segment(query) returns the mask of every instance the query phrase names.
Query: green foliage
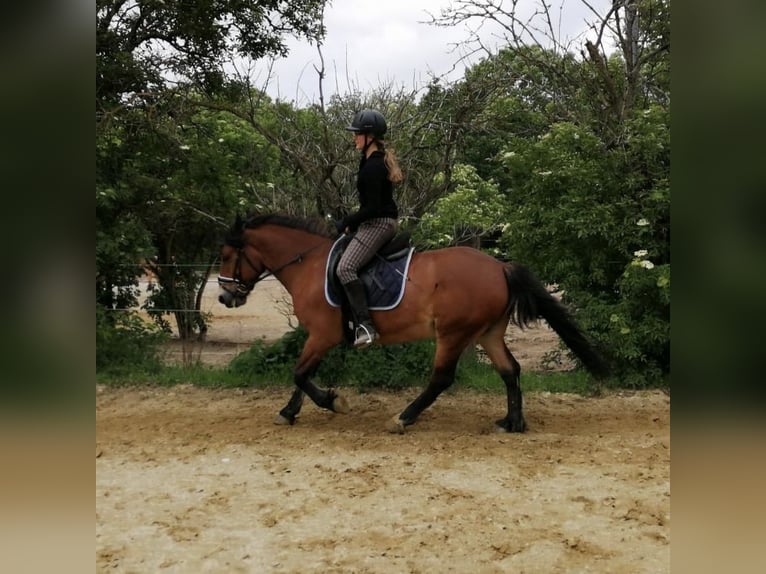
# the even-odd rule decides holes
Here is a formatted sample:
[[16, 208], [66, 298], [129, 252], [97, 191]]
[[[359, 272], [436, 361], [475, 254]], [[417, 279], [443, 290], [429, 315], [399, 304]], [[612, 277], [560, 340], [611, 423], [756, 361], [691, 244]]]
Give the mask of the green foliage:
[[[176, 93], [166, 103], [168, 116], [146, 114], [141, 110], [125, 111], [122, 116], [124, 121], [103, 125], [97, 136], [96, 241], [98, 277], [97, 300], [103, 304], [125, 308], [136, 306], [135, 297], [130, 298], [127, 291], [147, 265], [158, 278], [158, 287], [147, 300], [147, 308], [159, 325], [170, 326], [165, 316], [172, 312], [180, 337], [187, 338], [206, 329], [205, 316], [199, 313], [198, 300], [219, 250], [224, 221], [228, 224], [237, 210], [248, 211], [268, 186], [280, 181], [277, 152], [244, 121], [191, 107]], [[259, 173], [259, 181], [253, 180], [251, 173]], [[114, 292], [120, 295], [116, 302]]]
[[431, 211], [423, 215], [413, 234], [414, 242], [427, 248], [435, 248], [461, 244], [469, 244], [483, 236], [500, 230], [505, 220], [506, 204], [495, 183], [485, 181], [478, 175], [476, 169], [467, 165], [456, 165], [453, 174], [454, 190], [436, 201]]
[[223, 227], [216, 220], [228, 223], [237, 210], [250, 210], [259, 191], [278, 182], [285, 169], [275, 148], [253, 130], [253, 123], [260, 120], [258, 110], [245, 115], [246, 121], [233, 115], [205, 111], [198, 101], [217, 109], [235, 97], [249, 101], [252, 94], [243, 94], [240, 85], [226, 76], [226, 65], [234, 59], [286, 54], [286, 35], [318, 39], [325, 33], [321, 16], [324, 2], [243, 3], [237, 0], [173, 2], [101, 0], [97, 3], [96, 58], [96, 202], [97, 302], [111, 308], [128, 308], [136, 306], [136, 279], [149, 259], [160, 284], [146, 306], [161, 325], [168, 325], [165, 315], [173, 312], [180, 336], [185, 339], [206, 329], [204, 316], [196, 312], [201, 293], [219, 247]]
[[136, 313], [109, 311], [101, 306], [97, 306], [96, 323], [96, 375], [117, 376], [125, 376], [129, 374], [158, 374], [162, 369], [161, 344], [167, 339], [158, 328], [144, 322]]
[[255, 341], [249, 349], [239, 354], [232, 360], [227, 370], [246, 379], [254, 378], [256, 383], [267, 384], [277, 382], [287, 383], [292, 381], [292, 370], [303, 346], [307, 338], [305, 330], [299, 328], [289, 331], [273, 344], [269, 344], [261, 340]]
[[655, 266], [643, 251], [638, 251], [636, 259], [629, 264], [618, 283], [620, 298], [612, 307], [609, 319], [610, 333], [609, 341], [614, 346], [612, 352], [629, 363], [631, 369], [623, 369], [623, 375], [631, 380], [635, 380], [634, 371], [645, 373], [647, 379], [657, 379], [667, 372], [665, 366], [669, 365], [670, 335], [670, 264]]
[[[237, 356], [227, 368], [210, 367], [201, 364], [148, 366], [126, 360], [119, 368], [97, 370], [98, 383], [115, 386], [136, 385], [171, 386], [181, 384], [216, 387], [289, 387], [293, 385], [292, 368], [296, 358], [290, 350], [299, 338], [289, 333], [286, 341], [279, 341], [272, 345], [256, 344], [249, 350]], [[341, 351], [352, 364], [343, 375], [351, 377], [347, 379], [334, 375], [314, 379], [320, 384], [354, 389], [361, 393], [381, 389], [394, 391], [409, 387], [421, 387], [427, 384], [431, 366], [433, 346], [415, 343], [409, 353], [404, 349], [389, 355], [375, 353], [378, 347], [358, 351], [347, 348]], [[521, 382], [523, 392], [565, 392], [589, 395], [596, 391], [588, 374], [581, 370], [570, 372], [524, 373]], [[473, 357], [465, 357], [459, 363], [455, 383], [447, 392], [469, 389], [478, 392], [506, 395], [506, 387], [492, 366]], [[395, 378], [371, 376], [363, 371], [371, 365], [386, 370], [393, 368], [401, 375]], [[337, 368], [337, 363], [327, 363], [332, 368]], [[268, 357], [268, 364], [264, 365], [261, 360]], [[365, 357], [371, 351], [376, 357]], [[278, 356], [287, 363], [279, 363]]]
[[96, 73], [97, 100], [103, 104], [119, 103], [121, 94], [155, 91], [171, 76], [174, 81], [179, 77], [193, 78], [200, 88], [213, 94], [225, 86], [224, 66], [234, 58], [258, 59], [268, 55], [286, 55], [286, 34], [317, 40], [323, 37], [324, 29], [321, 17], [324, 1], [243, 2], [239, 0], [201, 0], [163, 1], [145, 0], [127, 3], [123, 0], [97, 0], [96, 43], [97, 66]]
[[[332, 349], [322, 361], [314, 380], [320, 385], [351, 387], [363, 392], [373, 389], [397, 390], [427, 384], [432, 371], [435, 348], [433, 339], [400, 345], [374, 346], [360, 351], [344, 344]], [[307, 337], [305, 330], [300, 327], [287, 333], [271, 345], [258, 340], [249, 350], [242, 352], [232, 360], [222, 378], [231, 381], [237, 381], [245, 385], [265, 386], [293, 383], [292, 371]], [[505, 393], [505, 385], [493, 367], [487, 362], [479, 360], [476, 354], [471, 353], [460, 359], [453, 389], [468, 388], [479, 391]], [[523, 390], [542, 390], [562, 392], [592, 393], [594, 389], [591, 379], [584, 371], [569, 373], [530, 373], [523, 375], [522, 384]]]
[[620, 259], [619, 247], [614, 242], [614, 237], [624, 231], [624, 222], [619, 210], [623, 199], [619, 180], [614, 177], [613, 159], [603, 148], [599, 139], [586, 129], [566, 123], [553, 125], [548, 133], [533, 140], [514, 138], [502, 156], [507, 173], [508, 199], [514, 208], [510, 211], [503, 243], [510, 258], [533, 266], [547, 281], [561, 284], [568, 290], [575, 288], [609, 289], [623, 266], [614, 266], [613, 262]]
[[421, 341], [402, 345], [376, 346], [360, 351], [344, 345], [333, 350], [318, 371], [318, 379], [328, 384], [337, 383], [352, 386], [362, 391], [372, 388], [382, 388], [392, 390], [400, 389], [424, 383], [430, 374], [435, 346], [432, 341]]
[[509, 200], [514, 204], [502, 243], [510, 257], [530, 265], [541, 277], [563, 289], [565, 299], [576, 308], [578, 321], [589, 332], [595, 335], [610, 355], [618, 376], [626, 386], [641, 386], [658, 383], [669, 371], [669, 287], [670, 283], [669, 220], [669, 133], [667, 112], [656, 106], [639, 113], [623, 126], [622, 144], [609, 148], [589, 129], [567, 123], [553, 125], [547, 134], [532, 140], [513, 138], [502, 156], [507, 175]]
[[[638, 387], [666, 377], [669, 370], [670, 196], [669, 159], [670, 42], [669, 1], [643, 0], [637, 3], [640, 53], [636, 69], [626, 63], [624, 42], [605, 59], [535, 46], [510, 45], [468, 70], [464, 79], [446, 88], [434, 82], [421, 98], [388, 88], [333, 96], [326, 106], [279, 103], [225, 76], [223, 63], [243, 53], [253, 58], [285, 52], [284, 31], [311, 38], [322, 38], [321, 2], [255, 5], [241, 2], [139, 2], [141, 10], [116, 0], [97, 3], [96, 288], [99, 368], [120, 363], [120, 353], [137, 356], [154, 335], [137, 322], [98, 310], [137, 306], [137, 280], [147, 259], [153, 258], [160, 284], [148, 303], [163, 323], [165, 308], [184, 309], [176, 319], [182, 337], [204, 329], [204, 317], [185, 310], [197, 311], [200, 291], [217, 254], [222, 228], [238, 210], [284, 211], [299, 215], [340, 215], [356, 206], [354, 183], [357, 157], [343, 128], [356, 110], [369, 106], [383, 110], [389, 121], [389, 146], [396, 150], [407, 179], [396, 189], [402, 219], [422, 219], [415, 238], [428, 248], [473, 241], [486, 234], [504, 234], [493, 254], [528, 264], [543, 280], [560, 285], [580, 324], [610, 351], [622, 384]], [[329, 383], [346, 378], [361, 388], [382, 385], [393, 389], [427, 377], [430, 368], [432, 342], [395, 348], [334, 349], [317, 375]], [[292, 380], [291, 370], [304, 336], [298, 332], [273, 346], [257, 345], [231, 366], [243, 375]], [[624, 16], [625, 6], [610, 12], [607, 30]], [[172, 267], [173, 260], [191, 267]]]
[[[435, 347], [433, 341], [422, 341], [403, 345], [375, 346], [361, 351], [344, 344], [331, 350], [323, 360], [316, 375], [317, 382], [329, 386], [341, 384], [355, 387], [361, 390], [372, 388], [399, 389], [423, 383], [430, 374]], [[269, 345], [259, 340], [251, 348], [233, 359], [229, 366], [230, 372], [254, 381], [254, 384], [272, 384], [276, 382], [292, 382], [292, 371], [307, 337], [306, 331], [300, 327], [287, 333], [275, 343]]]

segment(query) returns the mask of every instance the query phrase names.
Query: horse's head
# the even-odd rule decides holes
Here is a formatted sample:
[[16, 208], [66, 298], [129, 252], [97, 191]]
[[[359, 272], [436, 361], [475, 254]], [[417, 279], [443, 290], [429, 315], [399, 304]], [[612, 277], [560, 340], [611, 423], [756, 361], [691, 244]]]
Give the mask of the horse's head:
[[311, 253], [323, 246], [327, 246], [330, 242], [325, 221], [307, 220], [279, 214], [251, 215], [245, 222], [239, 216], [229, 230], [220, 254], [221, 264], [218, 280], [220, 287], [219, 301], [228, 307], [238, 307], [245, 303], [249, 294], [259, 280], [273, 275], [281, 281], [280, 274], [286, 268], [302, 262]]
[[229, 308], [244, 305], [249, 294], [266, 268], [266, 267], [256, 249], [247, 243], [244, 231], [244, 224], [239, 216], [230, 230], [221, 250], [220, 257], [221, 262], [218, 279], [220, 288], [218, 300]]

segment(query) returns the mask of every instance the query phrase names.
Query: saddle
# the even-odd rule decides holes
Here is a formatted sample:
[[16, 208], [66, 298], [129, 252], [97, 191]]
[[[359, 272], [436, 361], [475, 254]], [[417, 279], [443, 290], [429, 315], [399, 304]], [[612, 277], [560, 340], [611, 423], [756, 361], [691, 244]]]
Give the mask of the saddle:
[[[409, 265], [414, 249], [411, 245], [411, 233], [402, 231], [382, 247], [369, 263], [359, 270], [359, 278], [364, 286], [367, 294], [369, 310], [390, 310], [397, 307], [403, 297]], [[325, 294], [328, 304], [334, 307], [346, 307], [345, 292], [336, 274], [337, 265], [344, 250], [351, 240], [353, 236], [341, 235], [332, 246], [327, 260], [325, 282]]]

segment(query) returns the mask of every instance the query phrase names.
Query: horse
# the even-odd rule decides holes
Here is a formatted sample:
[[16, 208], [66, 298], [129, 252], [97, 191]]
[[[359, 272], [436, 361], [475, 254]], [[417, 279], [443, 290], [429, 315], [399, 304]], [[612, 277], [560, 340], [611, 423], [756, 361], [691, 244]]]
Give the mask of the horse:
[[[460, 246], [413, 252], [407, 274], [405, 291], [398, 306], [388, 311], [372, 311], [371, 315], [380, 337], [375, 344], [392, 344], [435, 338], [436, 347], [430, 379], [425, 389], [387, 424], [387, 431], [401, 433], [453, 383], [459, 358], [468, 345], [479, 343], [507, 388], [507, 415], [494, 423], [498, 432], [524, 432], [527, 427], [522, 411], [521, 367], [505, 343], [504, 336], [509, 322], [523, 328], [543, 318], [593, 376], [602, 379], [607, 373], [605, 362], [576, 324], [565, 306], [553, 296], [528, 268], [516, 262], [504, 263], [474, 248]], [[228, 232], [220, 251], [219, 302], [230, 308], [242, 306], [258, 282], [268, 276], [275, 276], [290, 294], [296, 316], [309, 335], [294, 368], [294, 393], [273, 421], [277, 424], [294, 424], [302, 406], [305, 394], [319, 407], [338, 413], [348, 413], [348, 402], [332, 388], [320, 388], [312, 380], [324, 355], [344, 339], [340, 310], [327, 302], [324, 286], [327, 260], [334, 238], [326, 222], [277, 214], [265, 214], [242, 219], [239, 215]]]

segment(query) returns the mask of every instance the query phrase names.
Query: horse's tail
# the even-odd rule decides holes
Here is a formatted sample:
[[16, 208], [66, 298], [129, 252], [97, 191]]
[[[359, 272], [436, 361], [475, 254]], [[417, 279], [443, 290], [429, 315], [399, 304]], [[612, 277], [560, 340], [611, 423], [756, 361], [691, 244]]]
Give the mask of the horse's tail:
[[513, 263], [505, 267], [509, 293], [510, 321], [523, 329], [542, 317], [550, 326], [594, 377], [602, 378], [608, 375], [608, 368], [602, 357], [594, 348], [571, 317], [564, 305], [551, 295], [535, 275], [523, 265]]

